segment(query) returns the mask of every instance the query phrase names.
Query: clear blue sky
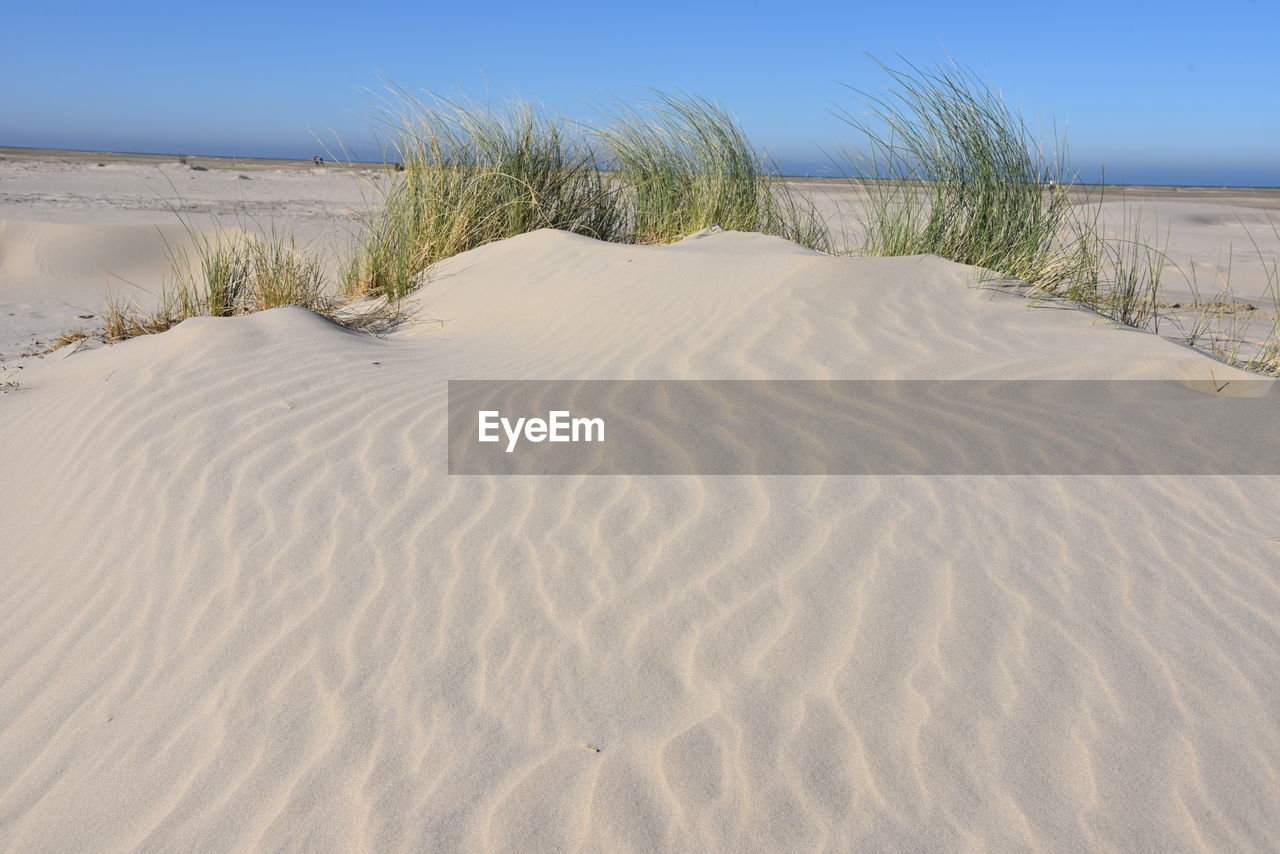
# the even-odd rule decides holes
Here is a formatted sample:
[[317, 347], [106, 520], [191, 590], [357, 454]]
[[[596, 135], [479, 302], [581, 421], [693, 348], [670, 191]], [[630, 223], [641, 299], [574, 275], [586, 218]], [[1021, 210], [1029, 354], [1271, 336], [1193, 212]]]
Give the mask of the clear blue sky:
[[494, 100], [518, 93], [576, 120], [593, 117], [592, 104], [642, 97], [644, 86], [685, 91], [718, 99], [733, 111], [754, 139], [792, 173], [819, 172], [827, 161], [821, 151], [858, 142], [856, 134], [829, 113], [832, 103], [858, 108], [842, 83], [878, 91], [886, 79], [864, 53], [928, 63], [950, 55], [996, 85], [1033, 123], [1066, 125], [1074, 165], [1086, 174], [1105, 163], [1109, 182], [1199, 184], [1280, 185], [1280, 2], [1273, 0], [1042, 3], [1035, 0], [981, 4], [946, 2], [721, 3], [696, 0], [616, 4], [568, 2], [472, 3], [251, 3], [235, 0], [217, 3], [8, 3], [0, 65], [0, 145], [190, 153], [308, 157], [320, 148], [315, 136], [355, 145], [368, 138], [369, 89], [388, 78], [408, 87]]

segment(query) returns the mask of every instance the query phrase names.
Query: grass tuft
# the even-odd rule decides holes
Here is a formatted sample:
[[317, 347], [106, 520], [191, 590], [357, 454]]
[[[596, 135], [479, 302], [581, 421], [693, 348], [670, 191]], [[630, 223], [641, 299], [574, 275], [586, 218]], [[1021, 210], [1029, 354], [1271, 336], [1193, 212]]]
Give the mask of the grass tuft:
[[595, 151], [564, 124], [529, 103], [515, 102], [498, 111], [472, 102], [425, 100], [395, 88], [379, 122], [392, 138], [397, 169], [390, 186], [382, 192], [381, 205], [367, 217], [355, 252], [343, 279], [348, 295], [399, 298], [417, 287], [416, 277], [432, 263], [496, 240], [543, 228], [559, 229], [608, 241], [621, 238], [626, 217], [610, 179], [597, 168]]
[[622, 186], [630, 216], [629, 242], [660, 245], [712, 226], [733, 230], [775, 234], [822, 251], [829, 247], [828, 229], [809, 204], [783, 184], [753, 146], [731, 115], [718, 104], [702, 98], [655, 92], [653, 100], [642, 109], [624, 108], [612, 113], [610, 124], [597, 131], [611, 157], [611, 165]]
[[[1262, 262], [1266, 283], [1266, 294], [1271, 304], [1271, 322], [1262, 338], [1245, 339], [1244, 345], [1247, 349], [1247, 356], [1239, 358], [1240, 347], [1232, 353], [1233, 363], [1245, 369], [1280, 377], [1280, 261], [1273, 256], [1269, 257], [1259, 245], [1254, 234], [1246, 230], [1254, 249]], [[1268, 212], [1267, 219], [1273, 233], [1280, 242], [1280, 225], [1273, 220]]]
[[1048, 153], [1036, 145], [1021, 116], [1009, 108], [998, 95], [971, 72], [953, 64], [897, 69], [881, 64], [893, 84], [887, 95], [877, 96], [855, 89], [869, 110], [867, 119], [843, 110], [839, 115], [865, 135], [869, 148], [861, 155], [844, 154], [852, 173], [868, 197], [864, 255], [931, 254], [988, 269], [1052, 290], [1070, 278], [1080, 258], [1073, 253], [1071, 206], [1060, 165], [1064, 158], [1065, 142], [1056, 142]]
[[168, 310], [179, 317], [202, 316], [224, 317], [255, 312], [286, 305], [294, 305], [316, 310], [322, 310], [327, 303], [323, 266], [318, 258], [299, 249], [294, 240], [273, 230], [263, 234], [218, 229], [212, 236], [192, 229], [195, 259], [184, 251], [170, 252], [171, 280], [168, 295]]
[[132, 299], [108, 295], [102, 336], [110, 343], [165, 331], [191, 317], [227, 317], [248, 314], [283, 306], [300, 306], [348, 327], [368, 331], [385, 331], [403, 319], [397, 302], [356, 303], [331, 297], [324, 275], [324, 266], [319, 258], [297, 247], [292, 237], [286, 237], [273, 230], [264, 234], [219, 230], [212, 236], [190, 229], [194, 245], [194, 256], [184, 251], [170, 252], [171, 273], [156, 310], [141, 310]]
[[[867, 150], [860, 155], [845, 154], [847, 172], [867, 197], [862, 252], [868, 255], [932, 254], [992, 271], [996, 285], [1029, 286], [1030, 296], [1062, 299], [1083, 306], [1116, 323], [1158, 333], [1169, 304], [1161, 297], [1165, 270], [1173, 265], [1166, 251], [1144, 241], [1140, 221], [1129, 217], [1119, 237], [1104, 235], [1099, 219], [1102, 198], [1067, 177], [1065, 139], [1054, 137], [1046, 147], [1035, 141], [1020, 114], [1008, 107], [998, 93], [967, 70], [953, 64], [895, 69], [880, 63], [893, 82], [889, 93], [878, 97], [856, 89], [869, 111], [864, 119], [843, 110], [840, 115], [868, 138]], [[1179, 321], [1183, 340], [1243, 368], [1280, 376], [1280, 316], [1261, 341], [1248, 335], [1256, 319], [1253, 306], [1241, 311], [1231, 295], [1228, 264], [1218, 296], [1206, 302], [1196, 295], [1188, 327]], [[1259, 249], [1268, 277], [1269, 291], [1280, 315], [1280, 271]]]
[[775, 234], [821, 250], [829, 244], [827, 227], [809, 204], [777, 179], [727, 112], [707, 100], [659, 94], [646, 110], [620, 110], [604, 128], [584, 132], [526, 102], [514, 102], [499, 110], [471, 102], [419, 98], [395, 87], [378, 123], [391, 140], [391, 183], [379, 191], [378, 204], [366, 218], [343, 280], [348, 295], [399, 298], [418, 287], [422, 272], [433, 263], [487, 243], [542, 228], [560, 229], [606, 241], [651, 244], [674, 241], [710, 226]]

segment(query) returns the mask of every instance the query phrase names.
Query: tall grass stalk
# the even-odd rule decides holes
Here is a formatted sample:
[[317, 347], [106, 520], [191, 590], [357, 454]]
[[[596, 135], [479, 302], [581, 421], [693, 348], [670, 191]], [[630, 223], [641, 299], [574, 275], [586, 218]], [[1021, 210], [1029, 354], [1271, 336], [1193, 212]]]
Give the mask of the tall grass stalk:
[[1010, 276], [1052, 291], [1068, 281], [1083, 258], [1073, 251], [1072, 205], [1062, 181], [1066, 142], [1055, 140], [1048, 152], [1037, 146], [1020, 115], [1009, 108], [998, 94], [965, 69], [951, 65], [899, 70], [880, 64], [894, 83], [888, 94], [877, 96], [855, 89], [870, 112], [865, 118], [843, 110], [839, 115], [865, 135], [869, 149], [860, 155], [844, 154], [868, 199], [863, 253], [873, 255], [933, 254]]
[[419, 285], [421, 272], [437, 261], [493, 241], [542, 228], [560, 229], [612, 242], [661, 243], [676, 240], [710, 226], [774, 234], [823, 250], [829, 243], [827, 227], [808, 202], [784, 185], [750, 144], [742, 130], [722, 108], [704, 99], [660, 94], [643, 110], [617, 110], [604, 128], [580, 129], [523, 101], [497, 109], [474, 103], [422, 98], [393, 87], [378, 119], [397, 169], [364, 223], [343, 280], [348, 294], [400, 298]]
[[490, 242], [541, 228], [560, 229], [605, 240], [621, 239], [626, 218], [609, 178], [597, 168], [595, 151], [562, 121], [525, 102], [515, 102], [498, 111], [474, 103], [420, 98], [394, 88], [378, 122], [390, 136], [399, 168], [378, 207], [366, 220], [354, 255], [344, 275], [347, 293], [401, 298], [415, 287], [415, 279], [429, 264]]
[[[842, 111], [842, 117], [866, 136], [867, 149], [860, 154], [845, 153], [846, 162], [865, 198], [863, 254], [873, 255], [933, 254], [990, 271], [997, 284], [1029, 285], [1032, 296], [1066, 299], [1119, 324], [1160, 332], [1163, 277], [1170, 260], [1166, 251], [1145, 241], [1139, 220], [1128, 215], [1120, 236], [1107, 236], [1100, 221], [1102, 193], [1078, 186], [1066, 170], [1066, 140], [1056, 135], [1043, 145], [1034, 138], [1020, 114], [1008, 107], [999, 94], [969, 71], [956, 65], [890, 67], [880, 64], [892, 81], [889, 93], [877, 96], [855, 89], [868, 109], [865, 117]], [[1204, 323], [1197, 323], [1188, 334], [1194, 339], [1205, 333]]]
[[1058, 267], [1061, 272], [1052, 285], [1041, 289], [1074, 303], [1088, 307], [1103, 317], [1126, 326], [1159, 332], [1161, 319], [1161, 295], [1165, 267], [1172, 262], [1167, 253], [1167, 238], [1163, 250], [1146, 242], [1140, 216], [1126, 214], [1125, 226], [1118, 237], [1102, 237], [1095, 207], [1092, 214], [1082, 207], [1074, 223], [1075, 235], [1072, 247]]
[[[170, 270], [163, 292], [162, 311], [182, 318], [201, 315], [222, 317], [264, 310], [285, 305], [294, 305], [320, 310], [327, 299], [324, 265], [315, 253], [298, 247], [294, 236], [278, 230], [274, 222], [265, 228], [257, 220], [241, 215], [238, 228], [228, 228], [216, 221], [211, 230], [198, 227], [175, 203], [168, 206], [186, 232], [190, 247], [168, 245], [167, 252]], [[169, 179], [170, 186], [180, 199], [178, 188]]]
[[[1271, 303], [1272, 320], [1263, 338], [1249, 341], [1249, 357], [1238, 364], [1243, 368], [1280, 377], [1280, 261], [1273, 256], [1268, 257], [1257, 241], [1256, 236], [1246, 228], [1251, 242], [1262, 263], [1266, 284], [1265, 296]], [[1280, 243], [1280, 224], [1276, 223], [1268, 212], [1267, 219], [1273, 234]]]
[[630, 241], [647, 245], [669, 242], [711, 226], [777, 235], [823, 251], [829, 247], [828, 229], [811, 205], [776, 177], [776, 171], [754, 148], [740, 126], [726, 110], [708, 99], [654, 92], [652, 101], [640, 108], [620, 108], [609, 115], [607, 124], [596, 131], [611, 157], [610, 165], [622, 186], [630, 216]]
[[212, 235], [189, 227], [195, 255], [181, 249], [170, 252], [171, 275], [166, 294], [169, 311], [183, 317], [204, 315], [222, 317], [255, 312], [286, 305], [295, 305], [313, 309], [323, 307], [327, 299], [323, 266], [317, 257], [300, 249], [293, 238], [273, 229], [263, 233], [218, 228]]
[[732, 116], [714, 101], [654, 91], [653, 100], [639, 109], [624, 108], [613, 111], [604, 127], [597, 131], [612, 159], [608, 163], [622, 185], [630, 215], [630, 241], [638, 243], [667, 243], [714, 225], [726, 229], [774, 234], [822, 251], [829, 247], [828, 229], [810, 205], [777, 178], [776, 171], [760, 156]]
[[292, 237], [273, 230], [263, 233], [218, 228], [210, 235], [187, 223], [193, 250], [170, 249], [170, 273], [155, 310], [141, 310], [133, 300], [109, 294], [104, 319], [103, 337], [110, 342], [162, 332], [193, 316], [224, 317], [247, 314], [287, 305], [300, 306], [357, 329], [379, 325], [388, 312], [381, 308], [359, 313], [333, 297], [326, 282], [323, 263], [317, 256], [298, 247]]

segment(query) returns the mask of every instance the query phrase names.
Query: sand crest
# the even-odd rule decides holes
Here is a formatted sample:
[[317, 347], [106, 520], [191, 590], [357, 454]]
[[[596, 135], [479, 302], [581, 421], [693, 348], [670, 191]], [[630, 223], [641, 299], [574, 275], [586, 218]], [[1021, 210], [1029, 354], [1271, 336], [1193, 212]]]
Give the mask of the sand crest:
[[348, 332], [300, 309], [186, 322], [167, 334], [26, 364], [20, 392], [0, 397], [4, 542], [0, 567], [0, 847], [7, 850], [1012, 851], [1266, 851], [1280, 835], [1280, 596], [1276, 477], [450, 477], [444, 468], [447, 379], [1240, 378], [1245, 375], [1170, 341], [973, 287], [973, 270], [934, 258], [832, 259], [762, 235], [713, 232], [668, 247], [623, 247], [544, 230], [452, 258], [419, 300], [416, 323], [383, 341]]

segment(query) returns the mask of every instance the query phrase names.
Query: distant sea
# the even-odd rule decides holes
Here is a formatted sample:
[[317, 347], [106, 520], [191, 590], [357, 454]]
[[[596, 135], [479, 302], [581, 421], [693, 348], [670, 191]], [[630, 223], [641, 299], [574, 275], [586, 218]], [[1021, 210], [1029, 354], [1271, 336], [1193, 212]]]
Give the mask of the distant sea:
[[[1276, 163], [1263, 166], [1194, 164], [1180, 165], [1108, 165], [1104, 170], [1097, 168], [1080, 169], [1077, 181], [1084, 184], [1132, 185], [1186, 187], [1280, 188], [1280, 156]], [[307, 148], [295, 146], [269, 146], [217, 151], [198, 148], [168, 151], [149, 146], [126, 149], [116, 148], [78, 148], [55, 146], [35, 146], [69, 150], [115, 151], [120, 153], [299, 160], [309, 160], [315, 155], [354, 162], [383, 163], [382, 153], [373, 145], [354, 145], [343, 152], [324, 150], [318, 145]], [[830, 162], [780, 156], [776, 160], [781, 173], [787, 177], [836, 178], [842, 177]], [[0, 146], [13, 144], [0, 138]]]
[[[1131, 185], [1181, 187], [1222, 187], [1267, 189], [1280, 188], [1280, 161], [1274, 166], [1257, 168], [1190, 166], [1184, 167], [1150, 167], [1138, 166], [1080, 170], [1077, 181], [1083, 184]], [[781, 170], [788, 177], [830, 178], [841, 176], [828, 164], [807, 164], [782, 161]]]

